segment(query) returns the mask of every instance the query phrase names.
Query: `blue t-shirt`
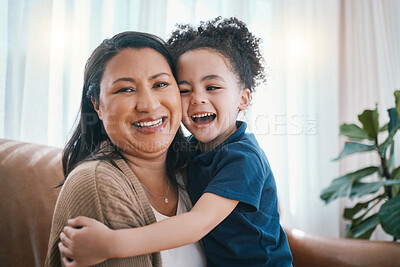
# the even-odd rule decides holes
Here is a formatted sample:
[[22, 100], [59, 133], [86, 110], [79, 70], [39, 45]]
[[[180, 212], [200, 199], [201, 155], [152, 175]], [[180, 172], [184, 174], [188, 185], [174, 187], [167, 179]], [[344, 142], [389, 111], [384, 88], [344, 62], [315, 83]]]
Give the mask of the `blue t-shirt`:
[[224, 142], [212, 150], [202, 154], [198, 148], [198, 142], [193, 136], [189, 139], [192, 156], [192, 160], [188, 167], [188, 192], [194, 204], [200, 198], [203, 193], [209, 192], [230, 199], [239, 201], [238, 205], [228, 217], [203, 238], [208, 266], [292, 266], [292, 257], [286, 236], [280, 224], [279, 218], [276, 187], [274, 177], [265, 154], [259, 146], [253, 134], [246, 133], [246, 122], [238, 122], [236, 131]]

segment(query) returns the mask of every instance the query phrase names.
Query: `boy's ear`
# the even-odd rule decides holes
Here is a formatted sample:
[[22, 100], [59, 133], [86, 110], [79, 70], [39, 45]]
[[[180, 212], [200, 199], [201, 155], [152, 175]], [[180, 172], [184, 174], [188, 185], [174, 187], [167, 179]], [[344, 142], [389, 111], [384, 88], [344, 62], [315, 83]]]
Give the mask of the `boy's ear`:
[[91, 96], [91, 101], [97, 114], [98, 114], [99, 119], [102, 120], [102, 114], [99, 108], [99, 103], [92, 97]]
[[248, 107], [250, 103], [250, 90], [247, 88], [245, 88], [240, 91], [239, 108], [238, 106], [239, 110], [246, 110]]

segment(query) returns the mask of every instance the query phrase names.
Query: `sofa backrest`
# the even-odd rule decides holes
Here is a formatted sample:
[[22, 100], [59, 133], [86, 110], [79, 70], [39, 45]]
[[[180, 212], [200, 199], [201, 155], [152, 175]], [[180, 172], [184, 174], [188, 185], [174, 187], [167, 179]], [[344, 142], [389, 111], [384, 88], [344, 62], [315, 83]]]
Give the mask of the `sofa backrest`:
[[55, 188], [63, 179], [61, 163], [61, 155], [62, 149], [10, 140], [0, 139], [0, 252], [0, 266], [44, 266], [53, 212], [60, 188]]
[[[29, 266], [43, 266], [46, 256], [53, 212], [60, 188], [55, 188], [63, 179], [61, 163], [61, 149], [47, 146], [33, 144], [10, 140], [0, 139], [0, 266], [24, 267]], [[400, 266], [400, 243], [396, 242], [351, 240], [347, 239], [322, 237], [305, 233], [298, 234], [297, 230], [285, 229], [288, 236], [289, 244], [293, 254], [295, 267], [314, 266], [334, 267], [339, 266]]]

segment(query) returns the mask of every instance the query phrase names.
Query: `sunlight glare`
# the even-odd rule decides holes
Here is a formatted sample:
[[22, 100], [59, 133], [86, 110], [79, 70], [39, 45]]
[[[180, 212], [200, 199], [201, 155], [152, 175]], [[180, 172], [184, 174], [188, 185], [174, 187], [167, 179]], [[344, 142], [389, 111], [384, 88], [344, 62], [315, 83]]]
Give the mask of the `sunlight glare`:
[[312, 50], [313, 44], [311, 41], [312, 39], [300, 34], [293, 33], [288, 35], [288, 37], [286, 41], [286, 52], [288, 56], [289, 57], [295, 62], [299, 62], [304, 61], [311, 57], [313, 52]]

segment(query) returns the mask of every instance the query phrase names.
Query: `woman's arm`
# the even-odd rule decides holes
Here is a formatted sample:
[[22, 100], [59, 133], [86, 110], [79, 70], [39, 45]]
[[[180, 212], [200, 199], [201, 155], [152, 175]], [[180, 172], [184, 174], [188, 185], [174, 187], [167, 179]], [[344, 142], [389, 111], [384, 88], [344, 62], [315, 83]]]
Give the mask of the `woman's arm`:
[[[150, 223], [144, 217], [143, 213], [136, 207], [140, 206], [135, 201], [135, 197], [129, 184], [118, 171], [108, 167], [105, 163], [99, 163], [94, 161], [84, 163], [80, 166], [69, 176], [60, 193], [54, 215], [47, 259], [46, 266], [61, 266], [61, 259], [59, 251], [60, 234], [68, 223], [68, 219], [76, 217], [81, 215], [92, 218], [103, 223], [112, 229], [116, 229], [140, 227]], [[120, 259], [114, 259], [103, 262], [99, 266], [160, 266], [160, 264], [155, 264], [156, 254]]]
[[[119, 258], [130, 257], [178, 247], [193, 243], [199, 240], [203, 237], [227, 217], [231, 213], [238, 203], [238, 201], [232, 200], [210, 193], [205, 193], [197, 202], [191, 211], [153, 224], [138, 228], [114, 230], [107, 229], [100, 223], [80, 217], [70, 222], [71, 226], [82, 228], [65, 227], [62, 237], [63, 244], [60, 248], [61, 252], [66, 256], [73, 258], [79, 257], [81, 263], [92, 264], [93, 254], [100, 258]], [[67, 263], [66, 266], [81, 266]]]

